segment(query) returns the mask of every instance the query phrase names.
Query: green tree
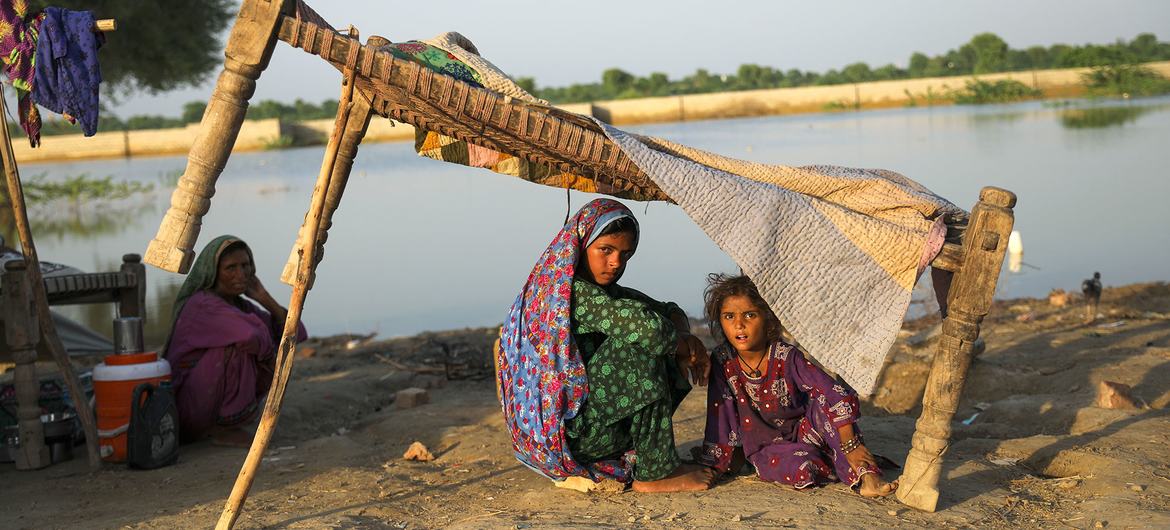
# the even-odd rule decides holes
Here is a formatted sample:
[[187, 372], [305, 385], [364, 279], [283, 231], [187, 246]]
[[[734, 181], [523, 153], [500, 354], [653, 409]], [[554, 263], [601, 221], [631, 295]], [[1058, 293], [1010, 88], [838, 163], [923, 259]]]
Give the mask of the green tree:
[[1036, 69], [1044, 69], [1049, 68], [1051, 61], [1048, 49], [1042, 46], [1033, 46], [1026, 49], [1026, 52], [1030, 59], [1030, 67]]
[[609, 94], [613, 95], [617, 95], [631, 87], [635, 79], [634, 75], [617, 68], [612, 68], [605, 70], [602, 74], [602, 85]]
[[195, 123], [200, 122], [205, 111], [207, 103], [202, 101], [192, 101], [185, 104], [182, 109], [181, 120], [184, 123]]
[[914, 52], [910, 58], [908, 68], [908, 73], [910, 77], [920, 77], [925, 76], [930, 62], [930, 58], [921, 52]]
[[233, 0], [187, 0], [175, 2], [111, 0], [33, 0], [30, 4], [31, 9], [40, 9], [48, 5], [77, 10], [91, 10], [97, 18], [112, 18], [118, 21], [118, 30], [108, 35], [105, 44], [99, 53], [103, 77], [107, 91], [126, 93], [137, 90], [156, 93], [181, 87], [199, 85], [222, 61], [224, 30], [236, 11]]
[[847, 66], [842, 70], [841, 75], [847, 82], [854, 83], [859, 83], [872, 80], [873, 75], [868, 64], [861, 62], [857, 62]]
[[887, 80], [902, 79], [906, 77], [906, 71], [899, 68], [893, 64], [888, 64], [874, 70], [872, 74], [872, 80]]
[[537, 88], [535, 80], [533, 77], [520, 77], [515, 80], [517, 85], [527, 92], [531, 94], [537, 94]]
[[671, 83], [667, 74], [660, 72], [652, 72], [646, 80], [649, 94], [655, 96], [664, 96], [670, 94], [670, 87]]
[[1128, 49], [1135, 55], [1138, 60], [1143, 61], [1158, 60], [1158, 53], [1159, 43], [1155, 35], [1151, 33], [1142, 33], [1135, 37], [1128, 45]]
[[1010, 47], [1003, 39], [991, 32], [976, 35], [964, 48], [970, 47], [970, 52], [965, 54], [973, 59], [971, 63], [973, 73], [980, 74], [1004, 71], [1007, 65], [1007, 53]]

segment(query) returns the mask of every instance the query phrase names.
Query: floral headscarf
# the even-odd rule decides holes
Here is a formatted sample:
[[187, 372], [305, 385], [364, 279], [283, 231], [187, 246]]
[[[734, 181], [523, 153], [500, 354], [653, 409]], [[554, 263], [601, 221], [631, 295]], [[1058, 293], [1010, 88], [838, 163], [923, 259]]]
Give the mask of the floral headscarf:
[[496, 352], [499, 369], [498, 382], [505, 420], [512, 434], [514, 451], [518, 460], [542, 474], [557, 480], [573, 476], [592, 477], [602, 475], [625, 480], [628, 470], [612, 462], [600, 462], [587, 469], [572, 459], [563, 430], [564, 421], [575, 417], [588, 395], [585, 365], [573, 340], [571, 329], [571, 292], [576, 267], [583, 251], [597, 236], [605, 225], [624, 217], [634, 218], [631, 211], [619, 202], [608, 199], [596, 199], [583, 206], [563, 227], [540, 257], [510, 310], [501, 332], [500, 350]]

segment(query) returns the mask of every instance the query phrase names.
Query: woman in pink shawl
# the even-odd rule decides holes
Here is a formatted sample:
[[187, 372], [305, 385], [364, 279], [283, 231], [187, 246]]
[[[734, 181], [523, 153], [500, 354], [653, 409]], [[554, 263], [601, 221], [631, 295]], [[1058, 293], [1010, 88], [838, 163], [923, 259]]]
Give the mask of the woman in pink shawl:
[[[242, 427], [254, 418], [272, 381], [275, 356], [287, 310], [276, 302], [255, 275], [254, 261], [249, 247], [240, 239], [225, 235], [210, 242], [198, 256], [176, 299], [172, 332], [164, 351], [171, 365], [182, 437], [186, 441], [197, 440], [210, 433], [215, 444], [248, 447], [253, 436]], [[298, 323], [297, 342], [303, 341], [307, 336], [304, 326]]]

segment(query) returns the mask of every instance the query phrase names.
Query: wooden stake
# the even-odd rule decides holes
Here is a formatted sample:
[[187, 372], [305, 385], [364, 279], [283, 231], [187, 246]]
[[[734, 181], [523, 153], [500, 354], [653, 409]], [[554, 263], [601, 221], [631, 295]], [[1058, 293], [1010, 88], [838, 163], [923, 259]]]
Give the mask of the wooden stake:
[[20, 176], [14, 155], [7, 120], [8, 112], [6, 100], [0, 92], [0, 110], [3, 127], [0, 133], [0, 153], [2, 157], [8, 192], [27, 268], [26, 277], [32, 293], [41, 335], [41, 341], [50, 352], [62, 374], [71, 395], [85, 434], [90, 467], [96, 469], [102, 464], [98, 446], [98, 434], [93, 410], [88, 405], [88, 401], [62, 342], [57, 334], [51, 315], [35, 245], [29, 224]]
[[[350, 119], [341, 137], [337, 158], [333, 169], [317, 239], [317, 248], [314, 259], [318, 264], [323, 258], [325, 245], [328, 238], [328, 231], [332, 226], [332, 217], [338, 207], [349, 178], [354, 160], [361, 142], [365, 135], [373, 115], [369, 101], [360, 93], [354, 99], [350, 117], [358, 119]], [[294, 284], [299, 265], [300, 249], [304, 247], [306, 238], [305, 224], [301, 224], [296, 241], [281, 275], [281, 281], [290, 285]], [[309, 277], [307, 285], [311, 289], [315, 280], [315, 270]]]
[[115, 19], [99, 19], [95, 21], [93, 31], [98, 32], [114, 32], [117, 28], [117, 24]]
[[[320, 232], [321, 220], [343, 132], [346, 128], [351, 109], [355, 81], [353, 69], [347, 69], [337, 115], [314, 191], [310, 209], [306, 216], [305, 232], [308, 236], [300, 248], [300, 260], [276, 361], [274, 378], [259, 425], [248, 454], [225, 507], [217, 524], [217, 530], [227, 530], [232, 528], [240, 513], [254, 479], [265, 450], [272, 437], [280, 412], [284, 395], [293, 364], [296, 344], [296, 332], [309, 286], [308, 282], [317, 264], [314, 255], [318, 247], [316, 239]], [[356, 30], [350, 27], [350, 37], [356, 39]]]
[[1008, 191], [986, 186], [981, 192], [979, 201], [972, 210], [971, 220], [963, 238], [963, 257], [961, 270], [955, 273], [947, 298], [947, 313], [942, 325], [942, 333], [923, 396], [922, 408], [896, 496], [904, 504], [922, 510], [933, 512], [937, 506], [942, 460], [950, 442], [952, 417], [956, 412], [979, 335], [981, 321], [989, 312], [1014, 221], [1015, 195]]

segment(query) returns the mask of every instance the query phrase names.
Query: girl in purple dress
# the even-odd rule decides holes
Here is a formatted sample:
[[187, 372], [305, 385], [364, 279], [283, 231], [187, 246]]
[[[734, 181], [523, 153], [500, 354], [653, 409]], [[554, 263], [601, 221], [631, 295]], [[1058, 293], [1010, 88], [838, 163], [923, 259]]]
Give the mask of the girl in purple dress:
[[840, 480], [857, 489], [861, 495], [869, 497], [887, 496], [896, 490], [898, 482], [884, 482], [874, 456], [868, 450], [856, 425], [860, 412], [858, 399], [853, 390], [838, 382], [805, 358], [801, 350], [780, 340], [780, 323], [747, 276], [711, 275], [705, 297], [705, 315], [714, 335], [723, 342], [713, 350], [708, 389], [708, 410], [703, 449], [697, 460], [721, 473], [740, 468], [744, 459], [752, 464], [762, 480], [791, 485], [798, 489]]

